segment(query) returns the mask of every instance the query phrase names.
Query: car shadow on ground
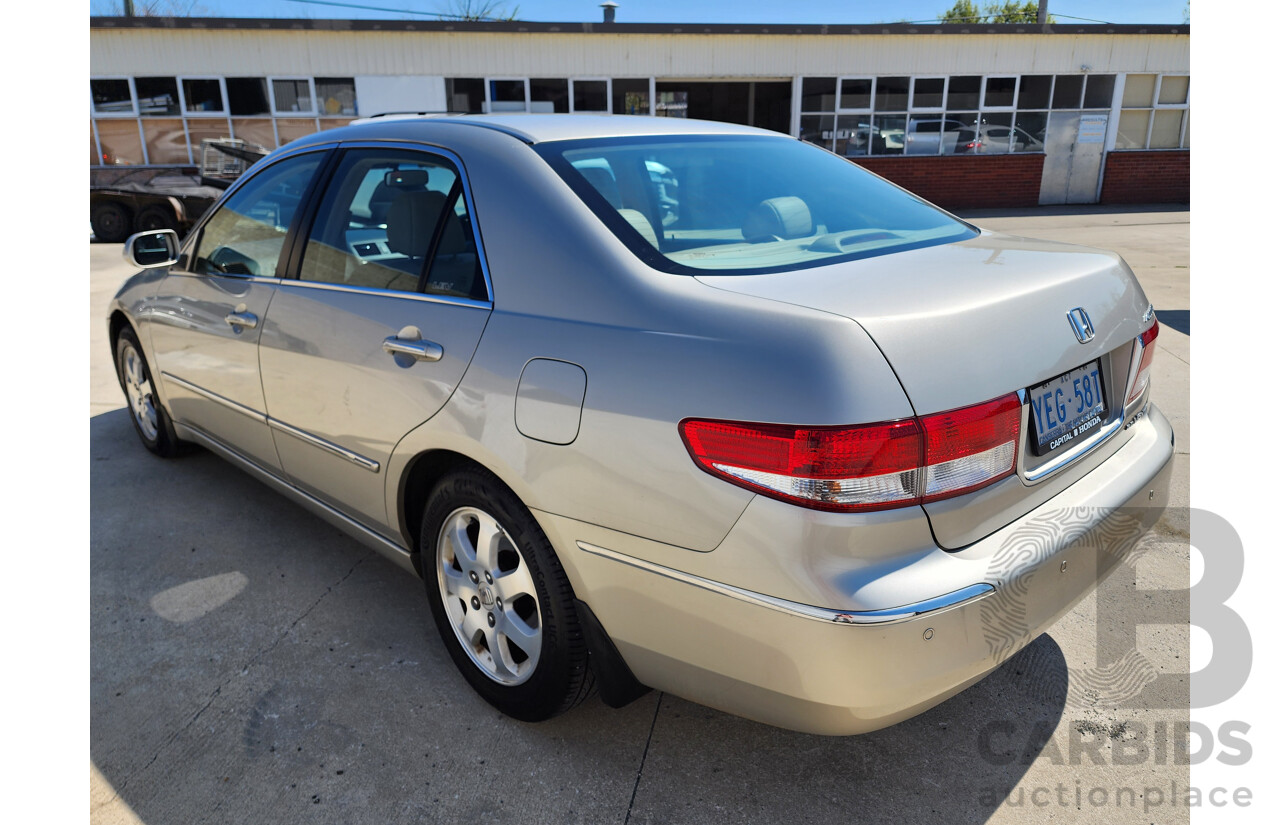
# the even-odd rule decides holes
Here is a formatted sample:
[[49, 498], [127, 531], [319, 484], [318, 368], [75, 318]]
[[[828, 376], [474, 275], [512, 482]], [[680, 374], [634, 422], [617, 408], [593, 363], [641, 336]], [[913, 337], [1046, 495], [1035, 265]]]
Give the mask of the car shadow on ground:
[[1184, 334], [1190, 337], [1190, 310], [1162, 310], [1157, 311], [1157, 318], [1161, 325], [1167, 326]]
[[[1067, 697], [1067, 666], [1057, 643], [1043, 635], [987, 678], [934, 709], [888, 729], [856, 737], [821, 737], [780, 730], [654, 692], [617, 711], [594, 699], [550, 723], [526, 724], [503, 717], [477, 697], [455, 670], [431, 622], [421, 582], [215, 456], [203, 451], [166, 462], [138, 445], [125, 409], [91, 417], [91, 759], [125, 802], [149, 825], [203, 821], [483, 821], [490, 822], [758, 821], [985, 822], [1040, 751], [1030, 731], [1057, 729]], [[992, 722], [1016, 725], [1018, 733], [989, 740]]]

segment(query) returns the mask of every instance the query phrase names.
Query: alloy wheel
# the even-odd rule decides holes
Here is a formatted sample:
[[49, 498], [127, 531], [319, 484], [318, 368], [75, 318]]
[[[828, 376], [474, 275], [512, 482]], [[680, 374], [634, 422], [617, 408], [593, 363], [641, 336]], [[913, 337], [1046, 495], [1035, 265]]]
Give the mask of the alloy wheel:
[[541, 612], [531, 571], [519, 549], [496, 519], [484, 511], [471, 507], [464, 507], [453, 511], [444, 519], [437, 542], [437, 577], [443, 604], [451, 625], [463, 649], [478, 668], [493, 681], [506, 686], [520, 685], [529, 679], [537, 667], [542, 645]]

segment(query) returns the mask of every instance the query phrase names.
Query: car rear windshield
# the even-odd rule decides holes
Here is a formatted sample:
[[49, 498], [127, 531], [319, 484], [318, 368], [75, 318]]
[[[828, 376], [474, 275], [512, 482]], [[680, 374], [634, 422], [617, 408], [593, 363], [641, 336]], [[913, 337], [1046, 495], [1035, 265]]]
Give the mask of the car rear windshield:
[[649, 136], [544, 143], [534, 147], [599, 217], [637, 256], [656, 269], [685, 274], [714, 271], [718, 274], [744, 274], [788, 271], [974, 238], [977, 230], [830, 152], [793, 139], [763, 136]]

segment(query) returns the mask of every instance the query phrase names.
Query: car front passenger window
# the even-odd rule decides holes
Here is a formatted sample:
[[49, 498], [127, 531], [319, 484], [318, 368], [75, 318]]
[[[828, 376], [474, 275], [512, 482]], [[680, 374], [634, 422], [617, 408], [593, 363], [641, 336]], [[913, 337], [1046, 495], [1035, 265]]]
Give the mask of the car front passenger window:
[[192, 271], [205, 275], [277, 276], [277, 268], [287, 234], [303, 195], [322, 158], [321, 153], [310, 153], [281, 161], [256, 174], [225, 201], [203, 227]]

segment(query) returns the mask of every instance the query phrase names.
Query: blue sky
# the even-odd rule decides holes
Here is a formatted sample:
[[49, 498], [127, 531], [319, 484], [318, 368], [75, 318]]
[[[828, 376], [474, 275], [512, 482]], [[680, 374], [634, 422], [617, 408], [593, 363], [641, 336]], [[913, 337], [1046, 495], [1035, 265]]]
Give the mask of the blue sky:
[[[899, 0], [871, 2], [856, 0], [618, 0], [618, 22], [830, 23], [835, 24], [933, 20], [950, 7], [955, 0]], [[380, 7], [377, 11], [290, 0], [194, 0], [197, 14], [210, 16], [253, 17], [421, 19], [425, 17], [383, 9], [428, 12], [447, 11], [451, 4], [448, 0], [330, 0], [353, 5]], [[1072, 23], [1066, 16], [1116, 23], [1182, 23], [1186, 0], [1050, 0], [1049, 11]], [[533, 21], [600, 21], [599, 0], [519, 0], [502, 4], [509, 10], [517, 10], [518, 19]], [[109, 13], [120, 5], [119, 0], [91, 0], [91, 14]], [[192, 5], [193, 0], [170, 0], [179, 7]], [[976, 0], [981, 7], [988, 0]]]

